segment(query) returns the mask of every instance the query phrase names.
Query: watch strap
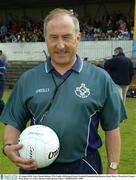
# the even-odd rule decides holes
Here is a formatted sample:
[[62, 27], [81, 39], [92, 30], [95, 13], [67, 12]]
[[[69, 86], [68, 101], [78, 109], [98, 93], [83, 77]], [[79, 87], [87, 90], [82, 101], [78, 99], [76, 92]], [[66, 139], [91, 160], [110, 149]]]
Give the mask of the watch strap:
[[118, 170], [119, 166], [119, 163], [117, 162], [110, 162], [109, 165], [110, 168], [114, 170]]

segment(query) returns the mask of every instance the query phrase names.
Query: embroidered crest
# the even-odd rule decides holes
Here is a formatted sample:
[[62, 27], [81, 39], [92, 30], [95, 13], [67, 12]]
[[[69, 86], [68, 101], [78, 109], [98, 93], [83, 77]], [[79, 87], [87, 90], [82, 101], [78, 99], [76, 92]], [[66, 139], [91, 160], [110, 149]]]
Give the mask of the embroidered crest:
[[83, 83], [81, 83], [80, 87], [76, 87], [75, 93], [78, 97], [83, 98], [87, 98], [90, 94], [90, 89], [86, 87], [87, 86]]

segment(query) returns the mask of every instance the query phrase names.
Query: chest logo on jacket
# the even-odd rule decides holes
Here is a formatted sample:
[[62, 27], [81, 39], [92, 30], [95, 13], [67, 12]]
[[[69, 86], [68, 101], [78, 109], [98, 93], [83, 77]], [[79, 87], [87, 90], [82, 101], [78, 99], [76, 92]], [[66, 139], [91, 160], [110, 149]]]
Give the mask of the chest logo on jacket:
[[40, 88], [42, 89], [37, 89], [36, 92], [36, 94], [41, 93], [45, 93], [49, 92], [49, 88]]
[[83, 98], [87, 98], [90, 94], [90, 89], [86, 87], [86, 84], [82, 83], [81, 83], [80, 87], [76, 87], [75, 93], [78, 97]]

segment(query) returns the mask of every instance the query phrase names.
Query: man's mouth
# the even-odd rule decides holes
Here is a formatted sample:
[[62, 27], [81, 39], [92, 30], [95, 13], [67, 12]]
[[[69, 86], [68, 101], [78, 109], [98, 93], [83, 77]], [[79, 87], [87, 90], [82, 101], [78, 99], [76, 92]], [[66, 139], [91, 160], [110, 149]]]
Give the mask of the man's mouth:
[[66, 51], [64, 52], [55, 52], [56, 55], [61, 56], [66, 56], [68, 52]]

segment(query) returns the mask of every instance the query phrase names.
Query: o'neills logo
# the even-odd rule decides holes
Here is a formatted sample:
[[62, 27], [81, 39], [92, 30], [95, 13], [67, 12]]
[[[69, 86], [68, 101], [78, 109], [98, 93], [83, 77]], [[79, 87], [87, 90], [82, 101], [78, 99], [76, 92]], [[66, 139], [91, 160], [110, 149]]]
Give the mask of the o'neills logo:
[[49, 152], [48, 159], [51, 159], [56, 157], [59, 153], [59, 147], [57, 150], [53, 152]]

